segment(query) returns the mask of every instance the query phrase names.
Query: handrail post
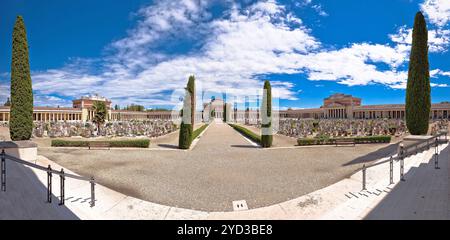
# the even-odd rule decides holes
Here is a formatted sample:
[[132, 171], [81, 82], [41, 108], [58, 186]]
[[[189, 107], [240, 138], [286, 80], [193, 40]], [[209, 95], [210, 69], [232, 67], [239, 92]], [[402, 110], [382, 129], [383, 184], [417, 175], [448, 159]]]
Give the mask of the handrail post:
[[61, 169], [60, 180], [60, 201], [59, 205], [64, 205], [65, 194], [64, 187], [65, 187], [64, 184], [65, 178], [64, 173], [64, 169]]
[[6, 192], [6, 166], [5, 155], [5, 151], [6, 150], [2, 149], [1, 156], [1, 191]]
[[394, 183], [393, 180], [393, 158], [391, 155], [390, 160], [390, 181], [389, 185], [393, 184]]
[[94, 177], [91, 177], [90, 183], [91, 185], [91, 198], [90, 207], [94, 207], [95, 205], [95, 182]]
[[439, 157], [438, 150], [438, 140], [436, 137], [435, 146], [435, 169], [440, 169], [438, 165], [438, 155]]
[[398, 155], [400, 159], [400, 179], [401, 181], [405, 181], [404, 176], [404, 148], [403, 144], [400, 144], [399, 148], [399, 152]]
[[52, 202], [52, 169], [50, 165], [48, 165], [47, 176], [47, 202], [50, 203]]
[[363, 177], [362, 182], [362, 190], [366, 190], [366, 167], [364, 163], [362, 170], [362, 179]]

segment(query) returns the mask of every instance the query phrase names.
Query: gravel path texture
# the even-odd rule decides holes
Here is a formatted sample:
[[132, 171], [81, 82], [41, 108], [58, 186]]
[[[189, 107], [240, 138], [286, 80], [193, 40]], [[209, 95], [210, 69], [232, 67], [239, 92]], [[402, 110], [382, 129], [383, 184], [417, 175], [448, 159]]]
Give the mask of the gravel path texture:
[[[263, 207], [295, 198], [330, 185], [348, 176], [363, 165], [395, 152], [397, 144], [372, 144], [343, 147], [327, 146], [299, 147], [276, 149], [264, 149], [256, 147], [250, 143], [240, 134], [226, 124], [211, 123], [193, 150], [159, 149], [122, 149], [100, 150], [49, 148], [38, 148], [38, 154], [43, 155], [63, 166], [84, 176], [94, 176], [99, 183], [126, 194], [149, 201], [166, 205], [206, 211], [232, 211], [232, 200], [246, 200], [249, 208]], [[175, 134], [168, 137], [173, 143]]]

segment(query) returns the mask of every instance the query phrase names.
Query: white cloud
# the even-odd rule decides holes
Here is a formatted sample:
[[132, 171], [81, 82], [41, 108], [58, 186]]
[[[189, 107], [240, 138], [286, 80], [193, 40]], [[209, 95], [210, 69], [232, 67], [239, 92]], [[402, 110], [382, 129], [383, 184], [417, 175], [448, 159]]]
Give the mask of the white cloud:
[[424, 3], [420, 5], [422, 11], [427, 15], [431, 22], [431, 23], [435, 24], [440, 27], [442, 27], [446, 25], [450, 22], [450, 1], [446, 0], [425, 0], [425, 2]]
[[[228, 17], [207, 21], [209, 14], [205, 12], [206, 4], [202, 1], [183, 1], [179, 4], [160, 1], [154, 6], [146, 7], [139, 11], [141, 18], [136, 28], [131, 30], [127, 37], [111, 44], [113, 53], [104, 59], [103, 74], [90, 74], [85, 65], [73, 64], [61, 69], [52, 69], [32, 74], [35, 92], [46, 95], [57, 94], [72, 98], [92, 92], [99, 92], [122, 104], [145, 102], [144, 105], [167, 104], [174, 104], [173, 100], [163, 92], [183, 88], [190, 74], [194, 74], [206, 89], [217, 91], [228, 89], [230, 93], [238, 95], [259, 90], [263, 84], [257, 75], [268, 73], [294, 73], [298, 71], [287, 56], [289, 54], [304, 54], [319, 47], [320, 43], [309, 34], [309, 30], [302, 26], [298, 26], [302, 21], [286, 12], [284, 7], [272, 1], [257, 3], [246, 8], [233, 7]], [[149, 46], [175, 32], [179, 33], [187, 32], [189, 28], [197, 28], [199, 23], [209, 34], [204, 38], [205, 43], [198, 53], [170, 57], [155, 52]], [[274, 89], [285, 99], [295, 99], [295, 92], [291, 91], [293, 84], [288, 82], [275, 83]], [[290, 23], [296, 24], [297, 28], [290, 28]]]
[[446, 84], [442, 84], [430, 83], [430, 86], [433, 87], [450, 87]]
[[[93, 64], [100, 64], [97, 60], [87, 61], [77, 60], [63, 68], [32, 73], [33, 87], [41, 103], [71, 104], [64, 98], [75, 98], [89, 93], [96, 92], [111, 98], [114, 102], [123, 105], [134, 103], [145, 105], [172, 105], [178, 102], [178, 97], [171, 98], [170, 91], [183, 89], [189, 75], [194, 74], [198, 80], [197, 84], [205, 89], [218, 92], [225, 90], [236, 96], [261, 91], [263, 75], [305, 73], [308, 79], [313, 81], [322, 80], [335, 81], [349, 86], [373, 84], [382, 84], [392, 88], [406, 88], [407, 73], [404, 69], [407, 62], [411, 41], [411, 30], [403, 26], [396, 34], [390, 35], [393, 44], [354, 43], [349, 46], [330, 50], [324, 47], [305, 25], [301, 19], [274, 0], [262, 1], [243, 7], [234, 3], [222, 16], [213, 19], [208, 11], [209, 1], [197, 0], [181, 0], [179, 1], [158, 1], [154, 4], [143, 8], [138, 12], [139, 20], [135, 28], [131, 29], [126, 37], [112, 43], [106, 56], [100, 60], [101, 73], [94, 73], [91, 68]], [[168, 42], [177, 42], [186, 39], [199, 42], [197, 51], [173, 55], [159, 51], [157, 47]], [[444, 51], [448, 46], [449, 32], [440, 28], [430, 32], [430, 51]], [[293, 90], [295, 83], [284, 81], [272, 81], [274, 90], [281, 98], [295, 100], [299, 93]], [[440, 70], [432, 73], [436, 75], [449, 76], [447, 72]], [[301, 3], [307, 5], [313, 5], [312, 0], [307, 0]], [[433, 84], [434, 87], [444, 87], [444, 84]], [[51, 98], [46, 96], [61, 96]]]
[[[434, 52], [438, 53], [441, 52], [446, 52], [450, 44], [450, 30], [442, 29], [432, 29], [428, 31], [428, 37], [429, 51], [433, 53]], [[409, 49], [412, 42], [412, 30], [410, 27], [409, 29], [404, 26], [399, 28], [398, 32], [394, 34], [389, 35], [390, 39], [394, 42], [398, 44], [406, 45]]]
[[450, 77], [450, 71], [444, 71], [439, 69], [435, 69], [430, 71], [430, 77], [433, 78], [437, 78], [439, 76], [445, 76]]

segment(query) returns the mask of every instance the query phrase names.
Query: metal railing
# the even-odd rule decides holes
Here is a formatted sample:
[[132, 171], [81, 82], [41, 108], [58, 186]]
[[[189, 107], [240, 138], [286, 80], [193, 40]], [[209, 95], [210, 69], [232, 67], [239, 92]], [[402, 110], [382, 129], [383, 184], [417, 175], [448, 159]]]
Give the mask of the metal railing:
[[95, 206], [95, 181], [93, 177], [89, 178], [67, 173], [65, 173], [63, 168], [59, 171], [52, 169], [50, 164], [47, 168], [24, 160], [15, 157], [10, 155], [6, 154], [3, 148], [0, 154], [1, 158], [1, 165], [0, 163], [1, 171], [1, 191], [6, 193], [6, 160], [10, 160], [17, 163], [21, 164], [43, 171], [47, 172], [47, 203], [52, 203], [52, 180], [53, 174], [59, 175], [60, 179], [60, 200], [59, 205], [64, 205], [65, 201], [65, 181], [66, 177], [70, 178], [89, 182], [91, 187], [90, 206], [93, 207]]
[[[366, 190], [366, 175], [367, 169], [372, 168], [379, 165], [384, 164], [389, 162], [390, 167], [389, 174], [389, 185], [394, 183], [393, 179], [394, 173], [393, 174], [394, 160], [401, 162], [400, 163], [400, 181], [407, 181], [404, 177], [404, 160], [405, 158], [419, 153], [424, 150], [429, 150], [431, 146], [435, 146], [434, 161], [435, 165], [435, 169], [440, 169], [438, 164], [439, 152], [439, 143], [447, 143], [447, 131], [443, 131], [426, 140], [420, 141], [407, 146], [404, 146], [402, 142], [399, 145], [397, 153], [393, 155], [387, 160], [381, 161], [366, 167], [365, 163], [361, 169], [362, 173], [362, 190]], [[445, 136], [444, 140], [440, 139]]]

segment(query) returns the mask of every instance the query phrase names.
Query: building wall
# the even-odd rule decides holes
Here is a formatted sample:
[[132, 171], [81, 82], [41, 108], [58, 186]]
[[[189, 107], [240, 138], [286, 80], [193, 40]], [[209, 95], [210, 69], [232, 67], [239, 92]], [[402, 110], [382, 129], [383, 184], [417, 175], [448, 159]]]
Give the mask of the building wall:
[[[385, 105], [375, 105], [357, 106], [335, 107], [325, 107], [318, 109], [312, 109], [290, 110], [280, 111], [280, 117], [287, 118], [303, 118], [326, 119], [380, 119], [384, 118], [391, 119], [405, 119], [405, 104], [387, 104]], [[438, 103], [436, 104], [432, 104], [430, 114], [430, 119], [450, 119], [450, 103]]]
[[[282, 118], [313, 119], [381, 119], [385, 118], [392, 119], [405, 119], [405, 104], [361, 105], [361, 99], [352, 97], [351, 95], [336, 94], [324, 99], [324, 106], [319, 108], [306, 109], [286, 110], [274, 112], [274, 116]], [[34, 107], [33, 116], [34, 121], [79, 121], [86, 122], [91, 121], [95, 113], [91, 109], [94, 100], [85, 98], [81, 98], [73, 101], [73, 108]], [[108, 111], [108, 121], [115, 121], [142, 120], [172, 120], [176, 121], [180, 119], [179, 111], [146, 111], [142, 112], [110, 109], [111, 101], [96, 96], [92, 99], [103, 99], [106, 103]], [[259, 122], [260, 118], [259, 109], [243, 110], [233, 109], [230, 104], [230, 121], [254, 124]], [[203, 111], [196, 112], [195, 122], [209, 121], [211, 110], [215, 111], [214, 118], [223, 118], [223, 101], [218, 99], [210, 103], [204, 105]], [[450, 119], [450, 103], [447, 102], [443, 103], [436, 103], [431, 105], [430, 119]], [[0, 122], [7, 122], [10, 118], [10, 108], [5, 106], [0, 108]]]

